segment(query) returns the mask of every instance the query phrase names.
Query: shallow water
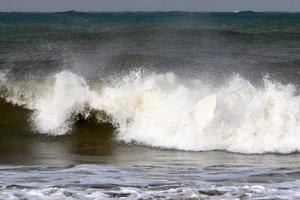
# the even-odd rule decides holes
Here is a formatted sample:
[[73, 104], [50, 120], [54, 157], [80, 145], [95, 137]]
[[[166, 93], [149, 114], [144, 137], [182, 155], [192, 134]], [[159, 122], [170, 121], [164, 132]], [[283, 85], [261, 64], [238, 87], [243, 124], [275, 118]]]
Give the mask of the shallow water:
[[[299, 154], [283, 155], [268, 154], [264, 155], [246, 155], [221, 152], [192, 152], [164, 150], [121, 144], [112, 144], [108, 139], [97, 140], [94, 133], [79, 133], [78, 135], [66, 136], [65, 139], [61, 138], [51, 139], [34, 137], [26, 142], [27, 146], [15, 151], [8, 150], [19, 147], [9, 145], [5, 148], [1, 148], [1, 166], [0, 170], [1, 198], [56, 199], [98, 199], [121, 198], [127, 199], [172, 198], [181, 198], [230, 199], [234, 198], [255, 199], [263, 198], [268, 199], [281, 198], [292, 199], [299, 198], [300, 193], [298, 180], [300, 172], [299, 166], [300, 158]], [[15, 139], [7, 138], [12, 144], [18, 144]]]

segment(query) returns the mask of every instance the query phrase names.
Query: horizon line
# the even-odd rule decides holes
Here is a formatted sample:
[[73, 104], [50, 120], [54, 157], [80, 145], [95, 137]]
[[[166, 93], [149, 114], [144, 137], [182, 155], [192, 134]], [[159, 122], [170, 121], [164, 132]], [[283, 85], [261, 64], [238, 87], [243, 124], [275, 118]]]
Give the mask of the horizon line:
[[222, 11], [196, 11], [176, 10], [149, 10], [145, 11], [141, 10], [133, 10], [113, 11], [91, 11], [74, 10], [70, 9], [72, 10], [51, 11], [26, 11], [27, 10], [21, 11], [1, 11], [0, 9], [0, 13], [65, 13], [69, 12], [88, 13], [152, 13], [156, 12], [167, 13], [175, 12], [188, 13], [243, 13], [247, 12], [260, 13], [299, 13], [300, 11], [279, 11], [273, 10], [275, 11], [269, 10], [264, 11], [246, 10], [234, 10], [230, 11], [226, 10]]

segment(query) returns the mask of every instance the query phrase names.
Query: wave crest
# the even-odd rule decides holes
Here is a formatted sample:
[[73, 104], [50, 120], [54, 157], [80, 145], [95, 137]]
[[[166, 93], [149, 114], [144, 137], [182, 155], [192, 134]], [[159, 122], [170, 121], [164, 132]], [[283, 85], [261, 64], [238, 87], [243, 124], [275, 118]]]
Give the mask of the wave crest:
[[[283, 85], [265, 78], [263, 87], [256, 87], [246, 80], [237, 75], [233, 76], [223, 87], [213, 87], [203, 83], [197, 79], [183, 80], [172, 73], [160, 74], [146, 74], [136, 71], [118, 80], [114, 80], [109, 83], [97, 83], [91, 84], [82, 77], [71, 72], [63, 71], [43, 82], [35, 84], [34, 89], [28, 86], [29, 82], [16, 83], [5, 78], [6, 74], [0, 74], [0, 84], [7, 92], [1, 96], [14, 104], [22, 105], [34, 111], [32, 121], [36, 130], [41, 133], [60, 135], [70, 132], [73, 124], [80, 116], [86, 119], [93, 115], [100, 123], [110, 121], [117, 129], [117, 139], [127, 142], [134, 142], [155, 147], [169, 148], [194, 151], [223, 150], [242, 153], [264, 153], [268, 152], [289, 153], [300, 150], [300, 99], [293, 85]], [[198, 101], [209, 94], [217, 94], [218, 101], [214, 117], [204, 129], [196, 128], [200, 125], [195, 121], [188, 121], [184, 128], [180, 128], [185, 115], [196, 105]]]

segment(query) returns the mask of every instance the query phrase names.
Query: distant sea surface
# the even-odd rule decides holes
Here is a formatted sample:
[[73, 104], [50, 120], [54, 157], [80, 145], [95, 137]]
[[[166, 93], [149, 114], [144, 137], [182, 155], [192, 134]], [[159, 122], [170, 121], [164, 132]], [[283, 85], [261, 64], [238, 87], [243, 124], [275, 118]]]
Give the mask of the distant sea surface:
[[[89, 13], [71, 11], [52, 13], [0, 13], [0, 199], [243, 199], [300, 199], [300, 98], [299, 94], [300, 78], [300, 13], [259, 13], [253, 12], [215, 13], [161, 12], [135, 12]], [[207, 97], [216, 97], [216, 107], [206, 106], [212, 115], [205, 121], [199, 122], [209, 111], [197, 110]]]

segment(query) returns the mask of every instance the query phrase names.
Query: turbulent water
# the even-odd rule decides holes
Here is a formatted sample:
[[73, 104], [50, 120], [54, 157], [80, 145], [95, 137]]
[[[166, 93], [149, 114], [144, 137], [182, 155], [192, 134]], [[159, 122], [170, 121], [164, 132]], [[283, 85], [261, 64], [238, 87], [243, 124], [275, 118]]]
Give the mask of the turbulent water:
[[[250, 12], [228, 13], [187, 13], [183, 12], [125, 13], [83, 13], [71, 11], [59, 13], [0, 13], [0, 164], [0, 192], [0, 198], [57, 199], [97, 199], [122, 198], [126, 199], [173, 198], [200, 198], [223, 199], [242, 198], [249, 199], [300, 198], [299, 170], [300, 132], [300, 97], [299, 93], [300, 41], [300, 13], [258, 13]], [[209, 95], [216, 95], [217, 102], [212, 118], [204, 125], [193, 118], [196, 104]]]

